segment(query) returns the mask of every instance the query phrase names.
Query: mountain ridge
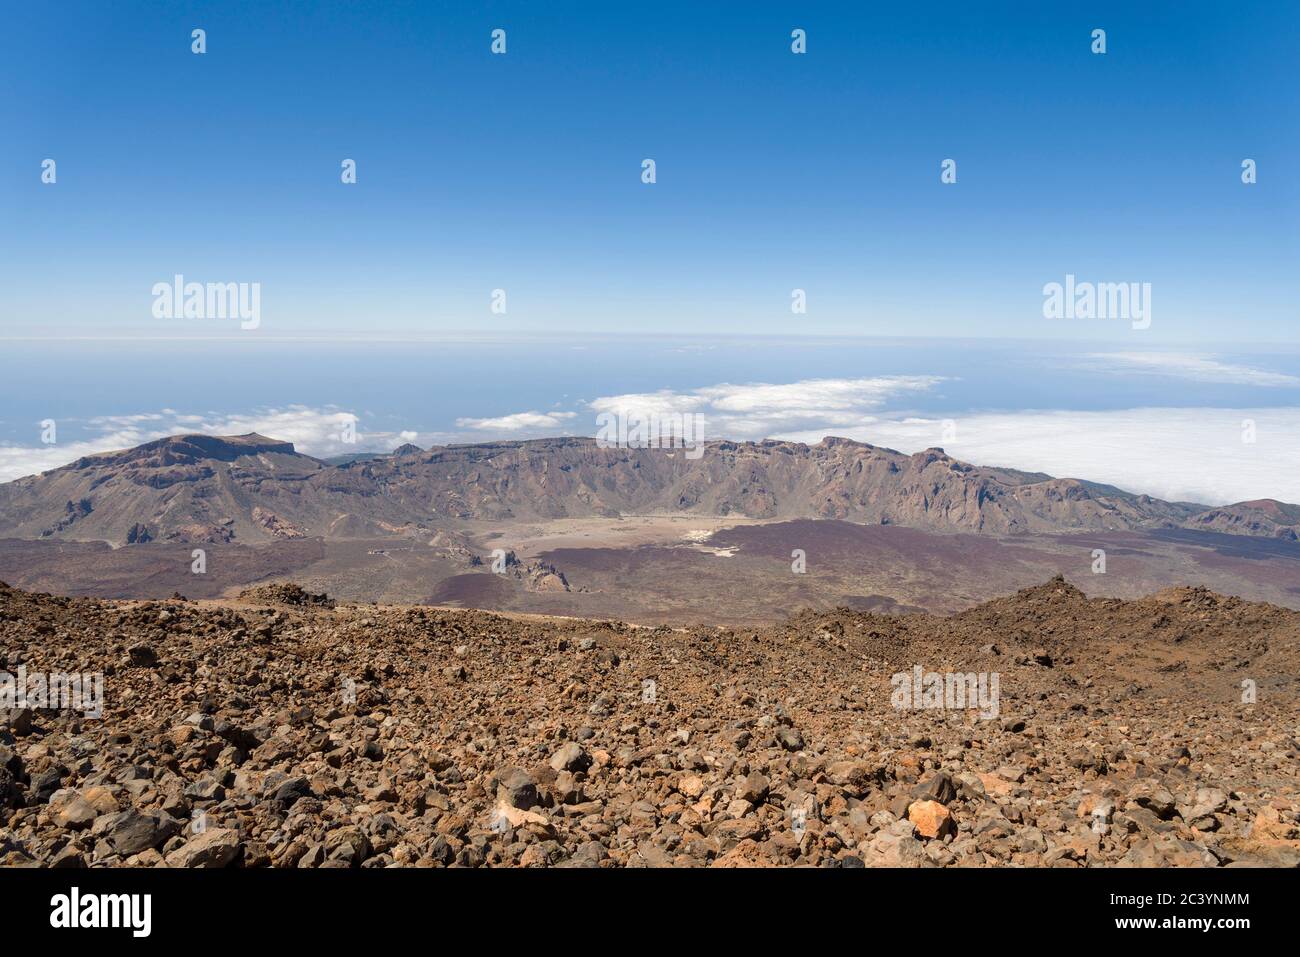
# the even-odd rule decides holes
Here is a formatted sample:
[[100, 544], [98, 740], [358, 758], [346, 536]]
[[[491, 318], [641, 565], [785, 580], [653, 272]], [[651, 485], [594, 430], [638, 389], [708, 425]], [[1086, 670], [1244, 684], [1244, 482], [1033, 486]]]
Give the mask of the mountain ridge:
[[1296, 541], [1300, 507], [1265, 499], [1217, 507], [1163, 500], [1088, 481], [961, 462], [937, 447], [909, 454], [840, 437], [827, 437], [815, 445], [772, 439], [759, 442], [711, 441], [696, 459], [671, 450], [604, 447], [593, 438], [567, 437], [419, 447], [407, 443], [392, 453], [332, 463], [297, 452], [293, 443], [261, 435], [217, 436], [198, 433], [172, 436], [127, 449], [86, 456], [55, 469], [0, 485], [0, 538], [107, 541], [114, 545], [153, 541], [256, 543], [295, 537], [426, 537], [437, 529], [486, 522], [670, 513], [767, 519], [830, 518], [869, 524], [895, 524], [939, 531], [971, 531], [997, 534], [1184, 528]]

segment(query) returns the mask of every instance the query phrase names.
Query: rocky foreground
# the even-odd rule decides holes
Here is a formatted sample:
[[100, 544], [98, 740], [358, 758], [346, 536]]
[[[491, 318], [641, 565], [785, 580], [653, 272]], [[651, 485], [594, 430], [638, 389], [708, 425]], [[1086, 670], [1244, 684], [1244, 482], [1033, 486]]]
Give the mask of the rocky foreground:
[[[68, 867], [713, 866], [1295, 866], [1300, 863], [1300, 613], [1187, 588], [1138, 601], [1092, 600], [1059, 579], [949, 618], [806, 612], [768, 630], [656, 629], [578, 620], [523, 620], [470, 611], [338, 605], [281, 586], [228, 603], [116, 602], [34, 595], [0, 586], [0, 672], [104, 674], [102, 718], [63, 709], [0, 708], [0, 864]], [[893, 675], [925, 670], [998, 677], [995, 718], [968, 707], [898, 709]]]

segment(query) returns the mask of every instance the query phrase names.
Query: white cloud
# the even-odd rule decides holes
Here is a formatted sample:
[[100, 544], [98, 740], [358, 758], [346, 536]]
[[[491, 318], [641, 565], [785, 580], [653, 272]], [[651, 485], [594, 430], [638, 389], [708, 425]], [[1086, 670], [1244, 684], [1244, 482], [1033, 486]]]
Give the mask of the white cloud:
[[698, 413], [704, 416], [707, 436], [737, 439], [761, 439], [779, 431], [826, 425], [858, 426], [891, 398], [905, 393], [926, 391], [944, 379], [933, 376], [884, 376], [871, 378], [806, 380], [784, 384], [755, 383], [745, 384], [726, 383], [679, 392], [664, 389], [658, 392], [601, 397], [588, 403], [593, 411], [645, 417], [651, 414]]
[[60, 443], [33, 447], [0, 445], [0, 481], [7, 481], [59, 467], [84, 456], [111, 450], [131, 447], [158, 437], [143, 431], [128, 428], [121, 430], [104, 432], [92, 440]]
[[562, 412], [540, 413], [533, 410], [494, 418], [460, 418], [456, 420], [457, 427], [502, 432], [528, 432], [559, 428], [563, 422], [576, 417], [575, 412]]
[[[65, 465], [83, 456], [128, 448], [171, 435], [195, 433], [234, 435], [256, 432], [271, 438], [293, 442], [297, 452], [318, 457], [368, 451], [389, 451], [398, 445], [420, 438], [420, 434], [409, 430], [396, 433], [364, 430], [355, 414], [334, 409], [314, 409], [302, 405], [235, 415], [217, 413], [181, 414], [174, 411], [98, 417], [85, 422], [82, 431], [90, 430], [91, 436], [49, 445], [25, 446], [0, 446], [0, 481], [7, 481]], [[344, 428], [349, 422], [355, 426], [355, 442], [346, 442]], [[66, 435], [77, 422], [59, 423], [60, 433]], [[444, 435], [428, 434], [426, 444], [445, 439]]]
[[[977, 464], [1006, 467], [1112, 484], [1131, 492], [1150, 494], [1163, 499], [1218, 504], [1261, 498], [1300, 502], [1300, 408], [1217, 409], [1197, 408], [1141, 408], [1110, 411], [1037, 411], [954, 415], [955, 436], [945, 435], [944, 418], [880, 418], [854, 429], [820, 428], [783, 434], [777, 437], [813, 443], [828, 435], [838, 435], [911, 453], [939, 445], [954, 457]], [[1244, 419], [1256, 423], [1256, 440], [1252, 445], [1242, 441]]]
[[1135, 372], [1191, 379], [1199, 382], [1289, 388], [1300, 387], [1300, 378], [1241, 365], [1226, 363], [1210, 357], [1184, 353], [1162, 352], [1109, 352], [1087, 354], [1081, 358], [1127, 373]]

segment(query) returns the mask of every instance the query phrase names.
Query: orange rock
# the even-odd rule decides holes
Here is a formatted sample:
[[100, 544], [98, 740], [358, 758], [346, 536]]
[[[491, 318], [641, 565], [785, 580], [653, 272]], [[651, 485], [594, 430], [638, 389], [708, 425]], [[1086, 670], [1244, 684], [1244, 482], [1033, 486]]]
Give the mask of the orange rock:
[[1265, 805], [1258, 810], [1251, 826], [1250, 836], [1256, 840], [1265, 841], [1295, 842], [1296, 846], [1300, 846], [1300, 829], [1288, 822], [1276, 808], [1270, 805]]
[[1015, 790], [1015, 784], [995, 774], [977, 773], [978, 777], [985, 788], [986, 793], [996, 796], [1008, 795]]
[[926, 800], [914, 802], [908, 807], [907, 817], [916, 827], [921, 836], [930, 839], [938, 838], [955, 830], [955, 824], [949, 811], [944, 805], [935, 801]]
[[173, 744], [177, 746], [182, 746], [188, 743], [200, 735], [199, 729], [191, 725], [182, 725], [170, 730], [169, 737]]
[[677, 788], [680, 793], [689, 798], [697, 798], [703, 793], [704, 787], [702, 779], [696, 775], [689, 775], [681, 780], [678, 784]]

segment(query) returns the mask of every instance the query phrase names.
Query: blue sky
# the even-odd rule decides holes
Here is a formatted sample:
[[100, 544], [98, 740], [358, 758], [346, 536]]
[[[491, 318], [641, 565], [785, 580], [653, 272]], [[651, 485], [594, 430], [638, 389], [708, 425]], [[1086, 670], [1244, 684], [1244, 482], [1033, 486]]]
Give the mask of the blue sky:
[[[725, 4], [424, 3], [310, 5], [138, 3], [6, 6], [0, 38], [0, 219], [0, 336], [435, 336], [451, 332], [713, 333], [1102, 339], [1126, 348], [1218, 341], [1244, 345], [1294, 341], [1300, 188], [1289, 166], [1298, 144], [1300, 8], [1292, 3], [887, 4]], [[197, 281], [262, 283], [262, 327], [249, 334], [218, 321], [153, 319], [150, 287], [178, 273]], [[1153, 325], [1043, 319], [1041, 287], [1070, 273], [1091, 281], [1151, 282]], [[490, 54], [490, 30], [507, 29], [508, 54]], [[790, 314], [791, 289], [807, 289], [808, 314]], [[807, 29], [808, 54], [790, 53], [792, 28]], [[343, 158], [358, 161], [357, 185], [339, 183]], [[1260, 182], [1244, 187], [1239, 163], [1256, 159]], [[957, 160], [958, 183], [940, 184], [940, 161]], [[489, 312], [493, 288], [507, 290], [507, 315]], [[208, 53], [190, 53], [192, 28], [207, 30]], [[641, 159], [656, 159], [658, 183], [640, 183]], [[40, 162], [57, 160], [58, 184], [40, 183]], [[1090, 52], [1090, 32], [1107, 30], [1107, 54]]]

